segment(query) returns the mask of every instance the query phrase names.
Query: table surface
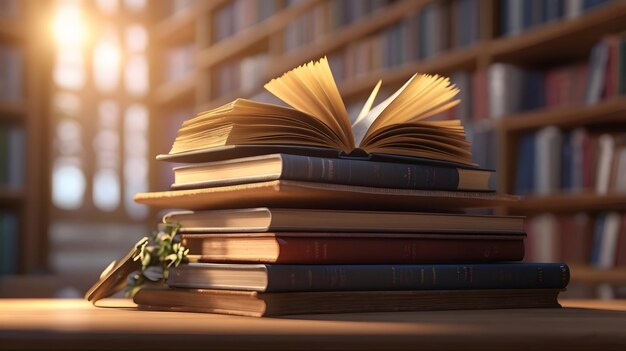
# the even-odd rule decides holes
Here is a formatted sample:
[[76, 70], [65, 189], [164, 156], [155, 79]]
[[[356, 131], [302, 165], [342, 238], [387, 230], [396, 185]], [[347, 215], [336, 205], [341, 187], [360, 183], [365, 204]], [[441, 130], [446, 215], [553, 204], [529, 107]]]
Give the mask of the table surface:
[[276, 318], [258, 318], [192, 313], [137, 311], [129, 300], [107, 300], [104, 307], [95, 307], [83, 300], [37, 299], [0, 299], [0, 349], [56, 349], [105, 350], [126, 349], [147, 350], [170, 349], [271, 349], [275, 350], [310, 349], [407, 349], [442, 350], [453, 349], [498, 350], [505, 349], [626, 350], [626, 300], [604, 301], [582, 300], [562, 300], [563, 309], [540, 309], [340, 314], [328, 315], [304, 315]]

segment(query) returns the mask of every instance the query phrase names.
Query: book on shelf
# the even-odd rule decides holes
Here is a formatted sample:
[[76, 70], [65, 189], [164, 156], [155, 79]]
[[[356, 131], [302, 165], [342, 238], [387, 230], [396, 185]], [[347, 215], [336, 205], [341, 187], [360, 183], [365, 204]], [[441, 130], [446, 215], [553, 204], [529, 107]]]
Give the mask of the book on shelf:
[[560, 188], [562, 179], [561, 177], [562, 171], [561, 167], [562, 163], [561, 161], [563, 156], [562, 150], [563, 140], [563, 135], [559, 128], [551, 125], [540, 130], [536, 133], [535, 140], [536, 144], [534, 148], [535, 153], [534, 158], [535, 164], [534, 185], [536, 194], [544, 195], [558, 192]]
[[275, 14], [275, 12], [281, 9], [282, 1], [270, 0], [232, 0], [221, 6], [213, 13], [212, 24], [213, 42], [215, 43], [229, 38], [246, 29], [251, 27], [256, 24], [261, 22]]
[[266, 233], [231, 233], [181, 234], [182, 242], [189, 251], [189, 259], [200, 262], [235, 262], [289, 264], [352, 264], [453, 263], [512, 261], [522, 260], [524, 255], [524, 234], [477, 234], [467, 233], [461, 234], [374, 233], [292, 232], [270, 232]]
[[513, 36], [521, 34], [542, 25], [549, 24], [558, 21], [577, 18], [589, 11], [610, 3], [610, 0], [542, 0], [538, 1], [530, 0], [500, 0], [500, 21], [501, 35], [506, 36]]
[[[614, 99], [624, 94], [626, 90], [619, 88], [626, 86], [626, 59], [623, 33], [607, 35], [591, 48], [588, 60], [570, 62], [564, 65], [533, 69], [508, 63], [495, 62], [487, 69], [489, 114], [490, 118], [495, 119], [526, 111], [565, 106], [595, 105], [603, 101]], [[474, 94], [472, 103], [479, 106], [484, 98], [480, 94]], [[479, 119], [484, 115], [485, 111], [475, 111], [474, 118]], [[475, 81], [476, 89], [480, 89], [480, 81]], [[480, 79], [479, 74], [475, 79]]]
[[380, 188], [333, 184], [293, 181], [277, 180], [272, 181], [206, 188], [139, 193], [134, 196], [134, 201], [140, 204], [164, 208], [182, 208], [192, 210], [257, 207], [280, 207], [326, 209], [377, 210], [383, 208], [390, 211], [395, 210], [417, 211], [424, 210], [459, 211], [468, 208], [484, 208], [502, 206], [517, 200], [516, 196], [485, 192], [447, 191]]
[[265, 53], [258, 53], [236, 60], [231, 60], [216, 67], [214, 77], [216, 78], [211, 80], [214, 98], [232, 95], [233, 91], [242, 94], [250, 94], [262, 84], [265, 77], [265, 73], [269, 63], [269, 56]]
[[591, 266], [601, 269], [609, 269], [615, 267], [618, 254], [617, 250], [619, 241], [624, 239], [623, 237], [626, 233], [626, 229], [623, 228], [624, 222], [624, 216], [616, 212], [612, 212], [599, 216], [596, 220], [594, 231], [594, 240], [591, 253]]
[[207, 263], [189, 263], [171, 269], [167, 282], [170, 287], [237, 290], [247, 290], [263, 292], [348, 291], [426, 290], [506, 289], [562, 289], [569, 283], [569, 267], [561, 263], [496, 263], [474, 264], [343, 264], [339, 265], [239, 264]]
[[240, 291], [197, 289], [142, 289], [134, 297], [134, 302], [138, 304], [139, 309], [164, 311], [217, 313], [255, 317], [303, 314], [420, 311], [529, 308], [560, 308], [557, 298], [560, 289], [509, 289], [402, 291], [362, 291], [340, 292], [261, 293], [253, 291]]
[[294, 108], [239, 99], [218, 108], [201, 113], [183, 123], [169, 153], [169, 159], [177, 160], [175, 156], [183, 156], [187, 153], [205, 151], [207, 160], [219, 156], [220, 147], [233, 146], [282, 146], [298, 148], [297, 153], [306, 153], [308, 149], [334, 150], [338, 154], [357, 156], [380, 154], [388, 157], [401, 156], [406, 158], [431, 159], [473, 166], [463, 127], [458, 120], [446, 121], [425, 120], [454, 106], [459, 102], [454, 98], [458, 90], [451, 85], [449, 79], [427, 75], [415, 75], [391, 96], [376, 106], [372, 106], [382, 82], [377, 84], [354, 123], [350, 123], [346, 110], [325, 57], [319, 61], [301, 66], [266, 84], [265, 88]]
[[480, 191], [490, 191], [489, 185], [494, 172], [489, 170], [470, 168], [439, 162], [430, 162], [426, 160], [418, 164], [379, 162], [354, 159], [336, 158], [327, 158], [287, 154], [270, 154], [260, 156], [239, 158], [213, 162], [180, 166], [173, 169], [175, 181], [171, 188], [178, 189], [217, 186], [276, 180], [291, 180], [388, 188]]
[[24, 180], [25, 162], [24, 148], [25, 144], [25, 133], [23, 127], [12, 125], [0, 125], [0, 186], [6, 186], [18, 189], [22, 186]]
[[1, 210], [0, 213], [0, 275], [15, 274], [18, 272], [19, 256], [19, 248], [18, 244], [19, 238], [19, 221], [17, 215], [13, 212]]
[[489, 216], [458, 214], [381, 211], [329, 210], [315, 209], [279, 208], [261, 207], [244, 209], [228, 209], [208, 211], [177, 211], [166, 214], [163, 219], [164, 222], [180, 224], [180, 233], [246, 233], [280, 231], [303, 232], [320, 232], [324, 231], [341, 232], [358, 232], [417, 233], [479, 233], [524, 234], [523, 217], [509, 216]]

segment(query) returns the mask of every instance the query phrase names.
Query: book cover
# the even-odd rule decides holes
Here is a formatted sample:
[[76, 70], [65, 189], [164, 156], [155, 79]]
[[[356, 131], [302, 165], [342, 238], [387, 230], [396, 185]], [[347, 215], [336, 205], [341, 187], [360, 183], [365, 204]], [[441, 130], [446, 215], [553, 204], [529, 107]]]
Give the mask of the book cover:
[[516, 201], [518, 197], [486, 192], [475, 192], [378, 188], [346, 185], [278, 180], [273, 181], [208, 188], [141, 193], [136, 194], [134, 199], [136, 203], [165, 208], [181, 208], [193, 210], [201, 210], [230, 208], [271, 207], [370, 210], [405, 210], [410, 211], [429, 210], [439, 210], [446, 212], [468, 208], [484, 208], [497, 206]]
[[288, 208], [260, 208], [228, 209], [201, 211], [175, 211], [167, 213], [163, 218], [163, 223], [175, 223], [181, 226], [180, 233], [220, 233], [289, 232], [333, 232], [404, 233], [485, 233], [508, 234], [523, 234], [523, 217], [419, 212], [383, 211], [368, 211]]
[[189, 250], [189, 257], [202, 262], [237, 262], [291, 264], [380, 264], [496, 262], [501, 261], [520, 261], [524, 257], [524, 235], [445, 234], [338, 233], [310, 233], [270, 232], [271, 233], [191, 234], [182, 234], [184, 244]]
[[561, 263], [517, 263], [402, 265], [397, 264], [325, 265], [250, 264], [190, 263], [171, 269], [167, 284], [173, 287], [264, 291], [269, 292], [326, 291], [375, 291], [398, 290], [455, 290], [478, 289], [561, 289], [568, 285], [570, 275], [568, 266]]
[[290, 180], [387, 188], [449, 190], [490, 191], [489, 182], [494, 173], [488, 170], [459, 167], [447, 163], [425, 160], [420, 164], [412, 164], [389, 162], [380, 162], [343, 158], [325, 158], [287, 154], [272, 154], [253, 157], [240, 158], [223, 161], [174, 167], [175, 181], [171, 188], [178, 189], [219, 186], [276, 180]]

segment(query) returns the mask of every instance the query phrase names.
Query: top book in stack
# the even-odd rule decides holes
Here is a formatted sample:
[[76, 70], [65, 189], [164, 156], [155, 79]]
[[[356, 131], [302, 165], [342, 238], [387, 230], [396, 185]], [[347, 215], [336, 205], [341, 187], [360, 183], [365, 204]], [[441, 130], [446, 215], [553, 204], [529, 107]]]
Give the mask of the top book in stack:
[[241, 99], [202, 113], [183, 123], [169, 153], [157, 156], [161, 160], [192, 164], [174, 169], [176, 179], [172, 191], [137, 194], [135, 201], [154, 206], [200, 209], [255, 207], [260, 206], [371, 209], [383, 207], [390, 210], [429, 209], [455, 209], [496, 206], [513, 198], [492, 193], [489, 187], [492, 171], [479, 168], [472, 160], [464, 129], [459, 120], [425, 120], [459, 104], [455, 97], [458, 91], [447, 78], [431, 75], [414, 75], [390, 97], [372, 108], [382, 82], [376, 85], [356, 119], [351, 123], [326, 58], [292, 69], [264, 87], [293, 108]]

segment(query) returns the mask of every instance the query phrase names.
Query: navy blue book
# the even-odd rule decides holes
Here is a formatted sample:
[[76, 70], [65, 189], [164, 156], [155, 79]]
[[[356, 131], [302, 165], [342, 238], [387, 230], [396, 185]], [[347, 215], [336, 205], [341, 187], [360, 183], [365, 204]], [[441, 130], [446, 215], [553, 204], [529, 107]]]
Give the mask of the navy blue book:
[[509, 20], [509, 1], [507, 0], [500, 0], [500, 31], [501, 36], [505, 36], [509, 34], [511, 31]]
[[545, 103], [544, 99], [545, 95], [545, 76], [543, 72], [539, 71], [532, 71], [530, 70], [525, 72], [521, 104], [522, 110], [532, 110], [544, 107]]
[[534, 192], [534, 182], [535, 172], [534, 168], [535, 162], [535, 135], [531, 133], [532, 134], [526, 134], [521, 137], [518, 150], [516, 170], [515, 187], [515, 194], [526, 194]]
[[175, 182], [172, 186], [173, 189], [185, 189], [232, 185], [275, 180], [289, 180], [386, 188], [467, 191], [491, 191], [489, 184], [494, 172], [489, 170], [464, 167], [460, 165], [425, 160], [422, 164], [383, 162], [345, 158], [325, 158], [286, 154], [271, 154], [252, 157], [238, 158], [229, 160], [189, 165], [174, 168]]
[[600, 260], [602, 243], [604, 239], [604, 235], [606, 223], [606, 219], [607, 219], [606, 215], [600, 215], [596, 220], [594, 227], [594, 236], [591, 255], [591, 263], [595, 265], [599, 264]]
[[479, 264], [395, 265], [298, 265], [242, 264], [188, 263], [170, 270], [168, 282], [169, 287], [211, 289], [242, 290], [268, 292], [353, 291], [400, 291], [445, 290], [506, 289], [564, 289], [570, 280], [570, 273], [567, 265], [560, 263], [501, 263]]
[[560, 19], [563, 15], [563, 11], [564, 7], [563, 0], [546, 0], [541, 2], [543, 7], [542, 12], [542, 23], [549, 23], [553, 21]]

